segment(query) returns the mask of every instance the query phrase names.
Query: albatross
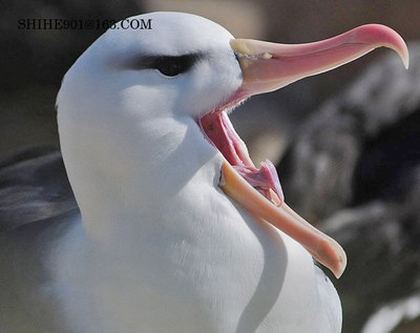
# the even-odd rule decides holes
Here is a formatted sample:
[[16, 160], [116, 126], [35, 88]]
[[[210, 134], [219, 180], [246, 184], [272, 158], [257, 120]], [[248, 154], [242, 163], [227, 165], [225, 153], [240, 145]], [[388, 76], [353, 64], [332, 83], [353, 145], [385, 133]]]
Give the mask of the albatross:
[[100, 36], [77, 60], [65, 75], [57, 99], [58, 124], [61, 149], [67, 173], [81, 213], [62, 216], [18, 226], [0, 234], [1, 285], [0, 290], [0, 331], [10, 333], [129, 333], [133, 332], [210, 333], [282, 332], [299, 333], [339, 333], [341, 329], [341, 304], [335, 288], [314, 260], [339, 277], [347, 266], [345, 252], [335, 241], [309, 224], [286, 204], [275, 168], [269, 160], [255, 166], [243, 142], [233, 128], [228, 116], [234, 108], [251, 96], [276, 90], [302, 78], [324, 72], [353, 60], [380, 46], [394, 49], [408, 67], [408, 51], [402, 38], [393, 30], [382, 25], [364, 25], [332, 38], [313, 43], [289, 45], [235, 38], [220, 25], [199, 16], [173, 12], [156, 12], [129, 18], [153, 22], [150, 30], [121, 29], [121, 22]]

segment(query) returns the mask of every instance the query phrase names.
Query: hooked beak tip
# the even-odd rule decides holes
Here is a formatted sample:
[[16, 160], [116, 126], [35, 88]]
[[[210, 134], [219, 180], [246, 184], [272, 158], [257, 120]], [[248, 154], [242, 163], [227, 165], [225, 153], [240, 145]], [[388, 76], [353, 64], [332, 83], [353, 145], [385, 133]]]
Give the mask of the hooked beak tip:
[[406, 70], [409, 68], [409, 53], [407, 45], [401, 35], [391, 28], [387, 26], [380, 24], [368, 24], [355, 29], [358, 35], [364, 35], [366, 39], [365, 43], [370, 43], [375, 44], [376, 42], [375, 48], [380, 47], [386, 47], [396, 52], [402, 61], [402, 62]]

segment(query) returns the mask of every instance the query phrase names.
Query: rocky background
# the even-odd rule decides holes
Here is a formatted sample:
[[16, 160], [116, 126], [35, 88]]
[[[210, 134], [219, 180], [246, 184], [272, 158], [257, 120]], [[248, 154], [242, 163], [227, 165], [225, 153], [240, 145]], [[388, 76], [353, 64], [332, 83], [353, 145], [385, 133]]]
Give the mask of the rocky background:
[[[36, 189], [44, 182], [56, 183], [64, 190], [51, 194], [53, 208], [64, 212], [75, 207], [65, 179], [59, 154], [54, 152], [58, 146], [54, 104], [62, 76], [82, 51], [101, 34], [104, 30], [19, 30], [17, 20], [27, 18], [118, 19], [144, 12], [158, 10], [180, 10], [203, 15], [225, 26], [236, 36], [297, 43], [323, 39], [364, 23], [384, 23], [398, 30], [411, 44], [411, 67], [407, 73], [396, 56], [380, 50], [340, 69], [296, 83], [277, 92], [253, 98], [232, 116], [235, 126], [248, 144], [255, 162], [268, 158], [278, 162], [279, 173], [288, 201], [301, 214], [330, 233], [344, 245], [349, 257], [348, 270], [336, 284], [342, 297], [344, 313], [344, 333], [420, 333], [420, 209], [419, 205], [420, 185], [420, 47], [413, 42], [420, 37], [420, 2], [416, 0], [390, 1], [379, 0], [365, 1], [361, 0], [345, 1], [324, 0], [307, 1], [285, 0], [241, 1], [145, 0], [99, 1], [94, 4], [77, 0], [52, 2], [36, 0], [18, 2], [0, 1], [0, 196], [5, 203], [10, 189], [3, 186], [13, 177], [16, 167], [28, 171], [28, 178], [21, 180]], [[34, 207], [41, 218], [50, 207]], [[42, 145], [52, 147], [24, 150], [19, 156], [14, 153], [26, 147], [38, 147]], [[13, 202], [7, 207], [0, 207], [3, 214], [13, 209]]]

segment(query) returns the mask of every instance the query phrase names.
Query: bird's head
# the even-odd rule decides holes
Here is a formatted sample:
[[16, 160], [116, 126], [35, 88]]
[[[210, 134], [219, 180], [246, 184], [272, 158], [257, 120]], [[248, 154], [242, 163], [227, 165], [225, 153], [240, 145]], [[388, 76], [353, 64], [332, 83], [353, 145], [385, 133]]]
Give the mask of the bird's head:
[[[346, 264], [345, 253], [337, 243], [307, 223], [285, 204], [275, 168], [269, 161], [264, 162], [257, 169], [250, 159], [246, 147], [234, 130], [228, 118], [228, 113], [250, 96], [278, 89], [305, 77], [328, 71], [357, 58], [378, 47], [385, 46], [396, 51], [408, 67], [408, 53], [405, 43], [395, 31], [382, 25], [365, 25], [333, 38], [314, 43], [289, 45], [244, 39], [236, 39], [227, 31], [216, 23], [195, 15], [171, 12], [158, 12], [133, 17], [116, 24], [87, 49], [66, 74], [57, 100], [60, 137], [65, 162], [73, 188], [83, 211], [83, 196], [88, 197], [94, 190], [79, 180], [81, 174], [94, 178], [103, 173], [97, 185], [102, 188], [101, 195], [108, 193], [107, 183], [110, 178], [117, 178], [121, 187], [129, 188], [132, 175], [143, 170], [146, 164], [157, 167], [185, 141], [186, 131], [191, 131], [193, 141], [189, 148], [207, 150], [216, 156], [218, 186], [228, 195], [260, 220], [265, 220], [282, 230], [300, 243], [319, 261], [331, 269], [336, 276], [341, 276]], [[176, 170], [187, 168], [188, 160], [174, 159], [179, 164], [171, 166]], [[143, 20], [150, 29], [135, 29]], [[143, 174], [144, 182], [152, 181]], [[159, 182], [165, 182], [165, 174]], [[199, 163], [209, 162], [206, 158]], [[116, 186], [111, 182], [109, 188]]]

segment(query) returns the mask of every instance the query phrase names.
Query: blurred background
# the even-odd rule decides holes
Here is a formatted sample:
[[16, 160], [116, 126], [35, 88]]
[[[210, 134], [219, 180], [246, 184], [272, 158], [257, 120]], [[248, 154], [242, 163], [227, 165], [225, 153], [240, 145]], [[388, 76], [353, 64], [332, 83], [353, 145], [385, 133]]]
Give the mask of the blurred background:
[[240, 1], [190, 0], [133, 0], [85, 2], [80, 0], [62, 1], [1, 1], [0, 6], [0, 161], [27, 147], [48, 146], [58, 148], [58, 142], [54, 104], [62, 77], [74, 61], [104, 30], [19, 30], [17, 20], [29, 18], [119, 19], [145, 12], [161, 10], [174, 10], [199, 14], [221, 24], [238, 37], [259, 39], [288, 43], [300, 43], [324, 39], [365, 23], [382, 23], [394, 28], [410, 43], [411, 62], [409, 71], [405, 71], [397, 56], [386, 50], [378, 50], [351, 64], [321, 75], [303, 80], [274, 93], [254, 97], [232, 116], [235, 127], [246, 142], [256, 163], [267, 158], [277, 163], [280, 177], [288, 201], [299, 213], [338, 239], [349, 253], [349, 267], [342, 279], [334, 282], [342, 298], [344, 313], [344, 333], [397, 333], [420, 332], [420, 46], [416, 45], [416, 39], [420, 38], [420, 2], [416, 0], [389, 1], [283, 0]]

